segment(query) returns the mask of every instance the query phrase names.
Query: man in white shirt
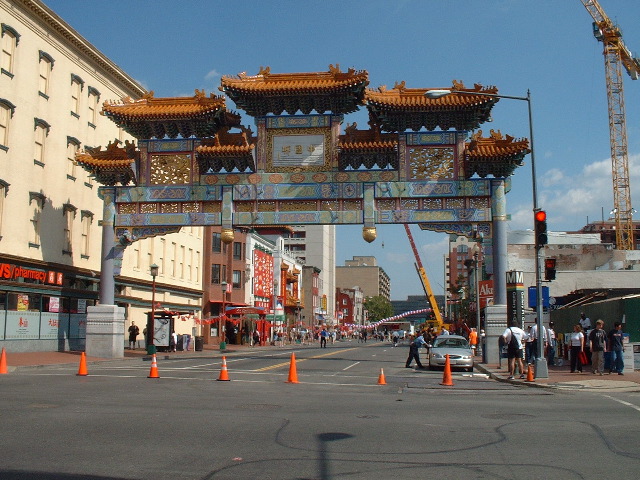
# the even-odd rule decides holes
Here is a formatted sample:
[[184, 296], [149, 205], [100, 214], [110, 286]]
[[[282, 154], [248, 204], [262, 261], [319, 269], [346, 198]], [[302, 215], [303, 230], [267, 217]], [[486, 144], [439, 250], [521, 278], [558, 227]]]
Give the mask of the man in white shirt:
[[547, 360], [548, 366], [555, 366], [556, 344], [556, 335], [554, 329], [554, 323], [549, 321], [549, 327], [547, 330], [547, 344], [548, 348], [547, 353]]
[[590, 318], [586, 316], [584, 312], [581, 312], [579, 322], [583, 330], [583, 332], [586, 336], [591, 328], [591, 322]]
[[523, 363], [524, 353], [523, 340], [526, 340], [527, 335], [522, 329], [518, 327], [518, 322], [514, 319], [509, 327], [505, 330], [502, 336], [507, 347], [508, 364], [509, 374], [508, 379], [513, 379], [515, 374], [515, 365], [517, 361], [520, 372], [520, 378], [525, 379], [524, 368], [524, 361]]

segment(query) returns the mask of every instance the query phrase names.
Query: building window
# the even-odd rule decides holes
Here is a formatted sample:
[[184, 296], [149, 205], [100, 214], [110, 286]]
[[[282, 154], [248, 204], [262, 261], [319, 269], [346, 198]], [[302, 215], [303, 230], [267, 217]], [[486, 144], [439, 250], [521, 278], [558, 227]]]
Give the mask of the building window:
[[196, 252], [195, 274], [195, 281], [198, 282], [200, 281], [199, 273], [200, 257], [200, 252]]
[[220, 253], [221, 251], [221, 233], [217, 233], [216, 232], [212, 233], [212, 252], [216, 253]]
[[43, 167], [45, 163], [45, 146], [46, 138], [49, 134], [50, 126], [47, 122], [41, 119], [35, 118], [34, 120], [35, 140], [34, 159], [34, 163]]
[[164, 238], [160, 238], [160, 246], [159, 259], [158, 263], [160, 268], [159, 269], [159, 274], [162, 275], [164, 271], [165, 267], [166, 245], [166, 241]]
[[7, 100], [0, 98], [0, 149], [7, 151], [9, 143], [9, 127], [11, 119], [14, 115], [16, 106]]
[[88, 113], [89, 111], [88, 120], [88, 125], [93, 128], [96, 128], [99, 98], [98, 96], [90, 92], [88, 102]]
[[93, 220], [93, 213], [89, 211], [83, 210], [81, 213], [82, 231], [81, 254], [82, 258], [88, 258], [91, 250], [90, 239], [91, 241], [90, 235], [91, 227]]
[[9, 185], [8, 183], [2, 180], [0, 180], [0, 238], [2, 238], [2, 230], [3, 216], [4, 204], [4, 200], [7, 194]]
[[193, 264], [194, 254], [193, 249], [189, 248], [188, 252], [187, 267], [187, 279], [190, 283], [191, 282], [193, 277]]
[[78, 76], [74, 74], [71, 74], [71, 114], [79, 119], [81, 93], [83, 89], [84, 85], [84, 81]]
[[42, 212], [44, 206], [45, 198], [41, 193], [34, 192], [30, 192], [30, 208], [33, 208], [31, 218], [32, 228], [29, 246], [31, 247], [40, 248], [40, 229], [41, 225], [40, 223]]
[[3, 23], [1, 24], [2, 46], [2, 57], [0, 60], [0, 64], [1, 72], [12, 78], [13, 75], [15, 52], [17, 46], [19, 42], [20, 35], [11, 27]]
[[80, 145], [80, 141], [74, 137], [67, 136], [67, 178], [76, 181], [76, 166], [75, 157]]
[[76, 207], [70, 204], [64, 204], [63, 207], [63, 213], [65, 221], [64, 230], [64, 238], [63, 249], [62, 253], [68, 255], [72, 255], [73, 239], [73, 222], [77, 210]]
[[241, 286], [242, 275], [240, 270], [233, 270], [233, 276], [232, 281], [234, 289], [235, 288], [240, 288]]
[[177, 254], [177, 246], [175, 242], [171, 242], [170, 261], [170, 276], [174, 278], [175, 278], [176, 274]]
[[237, 260], [241, 260], [242, 258], [242, 243], [238, 242], [234, 242], [233, 245], [233, 259]]
[[219, 264], [212, 264], [211, 267], [211, 283], [214, 284], [220, 284], [221, 265]]
[[179, 275], [180, 279], [184, 279], [185, 269], [185, 265], [186, 255], [185, 246], [180, 246], [180, 250]]
[[52, 57], [48, 54], [46, 52], [40, 51], [39, 66], [39, 94], [45, 98], [49, 99], [49, 87], [51, 72], [53, 67], [54, 61]]

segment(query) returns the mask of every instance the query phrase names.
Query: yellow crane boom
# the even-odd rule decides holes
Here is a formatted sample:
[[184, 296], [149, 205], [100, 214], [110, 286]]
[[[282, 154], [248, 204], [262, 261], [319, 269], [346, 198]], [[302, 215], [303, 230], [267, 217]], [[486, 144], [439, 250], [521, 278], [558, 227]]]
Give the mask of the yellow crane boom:
[[622, 40], [622, 32], [608, 17], [597, 0], [580, 0], [593, 19], [593, 32], [596, 39], [603, 43], [604, 49], [605, 67], [609, 120], [614, 201], [614, 214], [616, 226], [616, 244], [618, 249], [625, 250], [634, 250], [633, 208], [631, 203], [627, 135], [625, 106], [624, 98], [622, 66], [633, 80], [637, 80], [640, 75], [640, 61], [633, 56]]
[[442, 317], [425, 270], [423, 266], [417, 249], [409, 226], [408, 224], [404, 224], [405, 229], [416, 260], [415, 265], [417, 271], [422, 283], [426, 295], [436, 320], [434, 327], [438, 330], [442, 327], [443, 323]]

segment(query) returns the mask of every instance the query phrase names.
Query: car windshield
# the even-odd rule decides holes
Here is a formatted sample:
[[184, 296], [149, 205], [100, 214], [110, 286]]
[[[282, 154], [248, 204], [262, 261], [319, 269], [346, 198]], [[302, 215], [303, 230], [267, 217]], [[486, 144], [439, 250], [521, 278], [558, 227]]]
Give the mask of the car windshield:
[[466, 339], [460, 338], [437, 338], [434, 344], [434, 348], [468, 348], [468, 343]]

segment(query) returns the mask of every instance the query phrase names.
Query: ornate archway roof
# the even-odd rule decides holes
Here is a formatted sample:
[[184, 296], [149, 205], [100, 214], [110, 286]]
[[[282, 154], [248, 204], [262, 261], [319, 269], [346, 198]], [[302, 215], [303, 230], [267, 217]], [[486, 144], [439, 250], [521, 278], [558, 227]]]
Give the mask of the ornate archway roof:
[[341, 71], [339, 65], [330, 65], [328, 72], [298, 73], [271, 73], [270, 67], [261, 67], [257, 75], [250, 76], [243, 72], [235, 76], [223, 76], [219, 89], [232, 99], [237, 106], [253, 116], [264, 116], [271, 113], [277, 115], [287, 112], [293, 114], [299, 111], [305, 114], [315, 111], [319, 113], [330, 111], [335, 114], [344, 114], [356, 111], [363, 103], [365, 87], [369, 84], [367, 71], [350, 69], [346, 72]]
[[133, 142], [126, 141], [124, 147], [120, 147], [121, 142], [117, 140], [108, 144], [104, 151], [101, 146], [93, 148], [87, 148], [82, 152], [78, 152], [75, 157], [75, 161], [87, 171], [95, 177], [96, 181], [104, 185], [115, 185], [118, 183], [126, 185], [132, 182], [136, 183], [136, 177], [134, 167], [136, 161], [138, 157], [138, 153]]
[[392, 90], [382, 86], [377, 89], [366, 89], [365, 100], [372, 120], [381, 126], [383, 130], [398, 132], [409, 130], [417, 131], [424, 127], [428, 130], [442, 129], [473, 130], [489, 119], [492, 107], [498, 102], [500, 98], [473, 94], [473, 92], [489, 94], [496, 94], [499, 90], [495, 87], [487, 87], [477, 84], [471, 89], [465, 88], [463, 83], [454, 81], [451, 90], [470, 92], [470, 94], [453, 93], [436, 99], [432, 99], [425, 96], [425, 92], [435, 89], [413, 88], [407, 88], [404, 81], [395, 84]]
[[380, 169], [389, 166], [394, 169], [398, 169], [398, 135], [395, 133], [382, 133], [379, 127], [375, 125], [371, 128], [367, 130], [357, 130], [357, 122], [350, 125], [348, 123], [344, 135], [340, 135], [338, 143], [339, 155], [339, 169], [344, 170], [350, 168], [356, 170], [363, 166], [367, 168], [373, 168], [376, 164]]
[[464, 156], [466, 167], [466, 177], [470, 177], [475, 173], [484, 178], [488, 175], [492, 175], [496, 177], [509, 177], [518, 166], [522, 165], [524, 156], [531, 152], [528, 139], [516, 139], [506, 134], [504, 138], [500, 131], [490, 130], [490, 137], [482, 137], [482, 129], [471, 136], [471, 141], [467, 143]]
[[224, 97], [211, 94], [208, 98], [203, 91], [196, 90], [193, 97], [154, 98], [152, 90], [139, 100], [134, 100], [127, 96], [119, 101], [104, 101], [102, 113], [134, 137], [140, 139], [161, 138], [167, 137], [176, 138], [179, 134], [184, 138], [195, 136], [199, 138], [212, 137], [223, 126], [240, 126], [240, 115], [227, 111]]
[[241, 132], [237, 133], [230, 133], [228, 127], [224, 127], [217, 132], [214, 138], [205, 140], [196, 149], [196, 157], [201, 174], [210, 173], [219, 173], [223, 168], [228, 172], [235, 170], [242, 172], [250, 171], [255, 173], [254, 151], [256, 147], [257, 138], [252, 136], [250, 128], [241, 127]]

